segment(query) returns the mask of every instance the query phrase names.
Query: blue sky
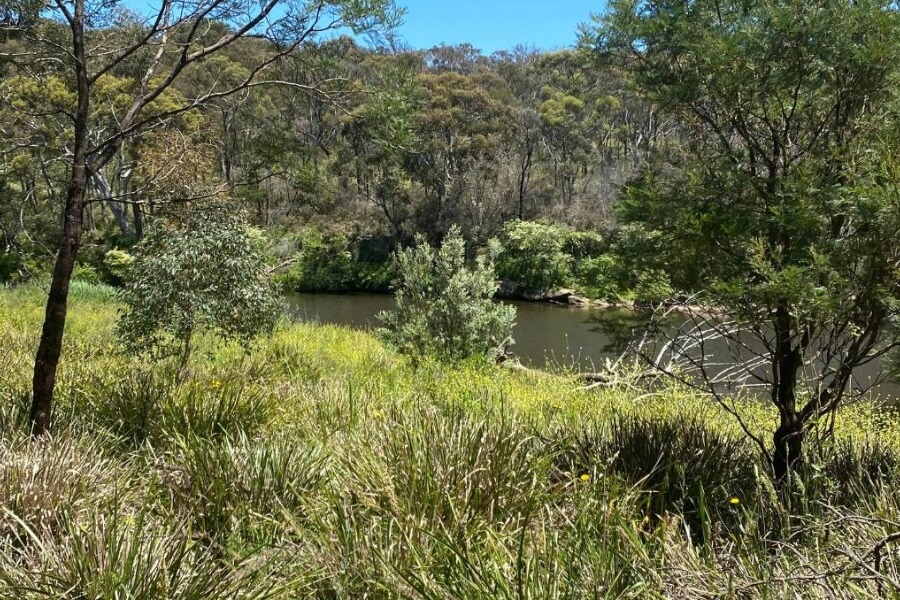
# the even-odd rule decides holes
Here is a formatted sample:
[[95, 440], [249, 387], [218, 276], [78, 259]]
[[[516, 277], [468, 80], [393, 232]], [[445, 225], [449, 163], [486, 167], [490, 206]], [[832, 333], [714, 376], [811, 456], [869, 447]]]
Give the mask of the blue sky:
[[[414, 49], [426, 49], [443, 43], [450, 44], [468, 43], [488, 54], [497, 50], [511, 49], [518, 45], [532, 46], [542, 50], [550, 50], [569, 47], [576, 43], [578, 25], [589, 20], [589, 14], [603, 11], [605, 0], [396, 0], [397, 4], [405, 7], [407, 11], [404, 21], [398, 32], [405, 42]], [[155, 13], [160, 4], [160, 0], [122, 0], [123, 5], [142, 14]]]
[[487, 54], [497, 50], [510, 49], [520, 44], [547, 50], [571, 46], [576, 42], [578, 24], [589, 20], [590, 13], [603, 11], [603, 0], [397, 0], [408, 9], [404, 24], [398, 32], [412, 48], [427, 48], [443, 43], [452, 44], [469, 43]]

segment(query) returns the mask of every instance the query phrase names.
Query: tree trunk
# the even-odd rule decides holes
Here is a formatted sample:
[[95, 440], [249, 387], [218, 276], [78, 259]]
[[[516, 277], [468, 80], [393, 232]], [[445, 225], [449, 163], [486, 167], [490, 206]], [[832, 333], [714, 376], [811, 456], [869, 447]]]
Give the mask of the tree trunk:
[[780, 425], [773, 435], [774, 451], [772, 456], [775, 481], [782, 484], [787, 482], [790, 474], [798, 468], [801, 464], [804, 430], [803, 423], [797, 414], [782, 413]]
[[132, 204], [135, 235], [135, 241], [140, 241], [143, 237], [144, 233], [143, 216], [143, 212], [141, 206], [137, 203]]
[[518, 216], [519, 220], [525, 220], [525, 207], [526, 195], [534, 147], [528, 139], [526, 154], [521, 166], [518, 189]]
[[183, 347], [182, 352], [177, 379], [178, 383], [182, 383], [186, 380], [189, 373], [189, 366], [192, 348], [192, 331], [188, 331], [183, 343]]
[[76, 0], [75, 11], [70, 23], [73, 36], [73, 45], [78, 96], [74, 127], [73, 160], [63, 217], [63, 235], [58, 249], [45, 311], [45, 318], [34, 366], [32, 389], [32, 401], [29, 420], [32, 434], [38, 436], [50, 431], [53, 397], [66, 319], [69, 287], [81, 239], [85, 193], [88, 177], [86, 161], [86, 147], [89, 107], [89, 84], [86, 69], [84, 45], [84, 0]]
[[773, 326], [775, 330], [776, 342], [773, 370], [774, 377], [772, 393], [772, 399], [780, 413], [780, 424], [773, 437], [774, 449], [772, 459], [775, 478], [780, 485], [786, 483], [792, 471], [796, 470], [801, 465], [804, 424], [797, 410], [796, 396], [797, 372], [803, 362], [800, 348], [796, 346], [792, 334], [790, 310], [785, 306], [780, 304], [776, 309]]
[[130, 231], [126, 215], [119, 203], [114, 200], [111, 187], [105, 175], [101, 172], [94, 172], [91, 178], [95, 188], [101, 199], [105, 201], [117, 224], [123, 236], [130, 236]]

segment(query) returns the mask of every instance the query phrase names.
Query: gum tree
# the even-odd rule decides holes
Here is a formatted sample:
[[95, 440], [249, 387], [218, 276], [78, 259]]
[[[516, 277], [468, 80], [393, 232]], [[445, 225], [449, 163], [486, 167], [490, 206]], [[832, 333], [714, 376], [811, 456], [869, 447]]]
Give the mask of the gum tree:
[[265, 260], [254, 243], [246, 222], [220, 199], [172, 206], [165, 217], [156, 219], [136, 248], [135, 259], [128, 270], [121, 295], [125, 308], [117, 330], [126, 350], [133, 354], [149, 354], [157, 358], [178, 356], [179, 379], [183, 380], [188, 370], [196, 333], [211, 332], [225, 340], [234, 340], [246, 345], [259, 334], [271, 331], [281, 311], [277, 296], [268, 280]]
[[[14, 70], [39, 80], [48, 75], [59, 75], [68, 82], [74, 97], [72, 105], [62, 109], [68, 140], [64, 154], [54, 159], [68, 165], [60, 223], [61, 229], [34, 369], [30, 421], [33, 434], [40, 435], [50, 429], [53, 397], [66, 319], [69, 286], [81, 242], [87, 188], [93, 179], [116, 155], [126, 141], [214, 101], [265, 84], [289, 84], [269, 78], [272, 65], [324, 31], [346, 26], [358, 33], [376, 30], [399, 16], [390, 0], [263, 0], [255, 3], [230, 0], [161, 0], [134, 14], [117, 3], [104, 0], [53, 0], [36, 13], [34, 3], [17, 0], [0, 0], [0, 39], [16, 38], [16, 48], [3, 54], [3, 61], [12, 61]], [[265, 47], [239, 82], [216, 83], [175, 105], [154, 108], [155, 101], [186, 78], [204, 62], [241, 42], [252, 41]], [[98, 132], [91, 118], [97, 87], [105, 76], [126, 70], [137, 74], [134, 85], [121, 92], [129, 98], [115, 120], [115, 126]], [[28, 118], [37, 120], [58, 115], [28, 114]]]
[[[706, 324], [725, 337], [735, 359], [747, 360], [741, 376], [766, 385], [779, 422], [770, 450], [759, 440], [779, 482], [798, 466], [807, 435], [850, 398], [854, 371], [896, 346], [895, 328], [900, 300], [900, 245], [895, 237], [900, 225], [896, 166], [892, 166], [900, 44], [897, 5], [887, 1], [830, 2], [809, 0], [762, 1], [702, 0], [615, 0], [584, 36], [603, 60], [611, 60], [628, 72], [640, 95], [677, 119], [684, 142], [678, 153], [670, 155], [627, 186], [618, 213], [623, 220], [652, 233], [657, 242], [652, 259], [680, 290], [702, 290], [693, 300], [720, 310], [721, 318]], [[691, 363], [708, 376], [709, 358], [699, 343]]]

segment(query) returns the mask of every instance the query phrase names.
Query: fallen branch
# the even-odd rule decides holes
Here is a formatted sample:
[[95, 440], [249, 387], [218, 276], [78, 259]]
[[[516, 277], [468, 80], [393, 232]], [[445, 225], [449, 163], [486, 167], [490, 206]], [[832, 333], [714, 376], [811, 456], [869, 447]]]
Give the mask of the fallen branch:
[[278, 264], [273, 266], [266, 269], [265, 275], [269, 276], [282, 270], [294, 264], [299, 261], [300, 257], [298, 256], [294, 256]]

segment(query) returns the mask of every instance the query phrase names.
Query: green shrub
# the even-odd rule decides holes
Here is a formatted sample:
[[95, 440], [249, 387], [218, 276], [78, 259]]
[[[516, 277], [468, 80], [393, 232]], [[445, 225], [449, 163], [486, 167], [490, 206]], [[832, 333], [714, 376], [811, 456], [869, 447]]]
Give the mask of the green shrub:
[[884, 444], [876, 441], [856, 439], [852, 440], [842, 439], [815, 448], [807, 466], [801, 475], [808, 496], [826, 499], [831, 504], [845, 506], [858, 506], [874, 496], [883, 488], [892, 488], [900, 479], [900, 458], [895, 451]]
[[576, 476], [581, 472], [592, 477], [609, 471], [644, 492], [644, 513], [652, 519], [675, 513], [685, 520], [693, 534], [705, 539], [710, 515], [715, 515], [720, 522], [727, 522], [735, 515], [730, 498], [743, 502], [756, 493], [755, 459], [743, 437], [720, 432], [699, 420], [688, 417], [668, 418], [645, 418], [628, 415], [614, 418], [606, 428], [594, 427], [568, 441], [568, 447], [560, 455], [561, 470]]
[[575, 273], [576, 287], [583, 293], [593, 298], [601, 298], [613, 301], [618, 300], [623, 292], [620, 283], [620, 268], [616, 257], [608, 253], [593, 257], [586, 257], [577, 261], [575, 265]]
[[242, 435], [231, 436], [218, 440], [188, 436], [177, 438], [177, 448], [171, 457], [176, 463], [171, 467], [184, 474], [172, 486], [174, 506], [178, 512], [190, 516], [198, 533], [218, 550], [228, 547], [241, 546], [248, 542], [273, 544], [282, 528], [283, 512], [297, 515], [301, 513], [304, 500], [320, 483], [326, 472], [326, 458], [320, 449], [306, 442], [285, 436], [268, 436], [264, 439], [252, 439]]
[[475, 357], [491, 359], [512, 343], [511, 335], [516, 312], [514, 307], [493, 302], [497, 286], [494, 275], [493, 261], [500, 248], [494, 242], [487, 257], [480, 257], [470, 269], [465, 262], [465, 244], [458, 228], [453, 227], [439, 250], [432, 249], [421, 237], [417, 246], [397, 253], [396, 310], [378, 315], [385, 327], [381, 331], [384, 338], [403, 352], [417, 359], [431, 356], [441, 360], [460, 360]]
[[349, 240], [344, 235], [326, 236], [316, 230], [308, 230], [301, 239], [299, 270], [302, 274], [302, 278], [297, 284], [297, 291], [340, 292], [350, 288], [354, 273], [354, 256]]
[[152, 371], [137, 369], [128, 371], [112, 380], [98, 380], [92, 388], [92, 393], [85, 396], [83, 403], [76, 407], [77, 412], [90, 420], [92, 426], [103, 428], [111, 433], [126, 447], [137, 448], [145, 442], [159, 437], [161, 417], [164, 405], [170, 402], [175, 389], [170, 378], [162, 377]]
[[511, 221], [505, 225], [502, 235], [503, 250], [497, 258], [497, 272], [500, 278], [518, 283], [532, 290], [549, 290], [567, 286], [571, 283], [573, 258], [563, 250], [572, 231], [565, 226], [540, 222], [522, 221]]
[[113, 493], [122, 482], [123, 471], [119, 462], [107, 456], [98, 439], [76, 438], [68, 432], [49, 443], [40, 445], [25, 437], [0, 441], [0, 539], [0, 547], [7, 538], [14, 538], [23, 543], [27, 541], [29, 530], [52, 536], [59, 535], [71, 516], [79, 514], [90, 505]]
[[11, 553], [6, 547], [0, 554], [0, 598], [22, 600], [127, 598], [134, 600], [155, 600], [165, 598], [178, 598], [184, 600], [203, 600], [211, 598], [236, 598], [261, 600], [265, 598], [286, 597], [289, 583], [280, 580], [273, 566], [279, 563], [273, 554], [262, 561], [258, 551], [245, 551], [224, 561], [197, 543], [187, 523], [175, 521], [154, 522], [149, 510], [136, 510], [118, 503], [106, 508], [99, 508], [84, 517], [67, 519], [61, 539], [42, 539], [39, 531], [30, 531], [29, 537], [40, 550]]
[[109, 285], [82, 280], [73, 280], [70, 285], [70, 298], [74, 300], [97, 302], [109, 302], [115, 299], [116, 295], [116, 290]]
[[[388, 473], [381, 473], [366, 463], [353, 470], [356, 477], [365, 482], [377, 474], [379, 480], [370, 482], [374, 499], [386, 509], [396, 505], [415, 522], [424, 522], [462, 529], [484, 522], [500, 524], [520, 518], [537, 495], [550, 467], [538, 439], [529, 435], [520, 424], [491, 412], [483, 417], [473, 416], [466, 408], [448, 407], [443, 410], [423, 409], [396, 415], [394, 426], [379, 430], [378, 446]], [[389, 488], [379, 490], [386, 482]]]
[[129, 268], [134, 261], [134, 256], [126, 251], [115, 248], [106, 252], [103, 259], [104, 275], [105, 281], [111, 285], [120, 286], [124, 284], [125, 278]]
[[193, 335], [207, 329], [223, 338], [237, 340], [247, 345], [257, 334], [272, 330], [280, 312], [279, 302], [267, 280], [264, 257], [254, 242], [242, 217], [232, 213], [222, 204], [188, 207], [183, 212], [158, 221], [135, 249], [135, 259], [127, 270], [126, 285], [120, 296], [125, 306], [117, 331], [124, 346], [129, 353], [163, 357], [179, 355], [182, 374], [190, 359]]
[[22, 432], [27, 430], [28, 416], [30, 404], [30, 393], [22, 389], [18, 389], [0, 388], [0, 439], [4, 439], [7, 436], [16, 436]]
[[606, 453], [612, 457], [612, 469], [647, 492], [646, 506], [651, 515], [678, 514], [683, 517], [696, 535], [704, 532], [710, 513], [724, 520], [733, 513], [728, 500], [735, 498], [745, 503], [757, 490], [753, 456], [744, 437], [722, 433], [691, 417], [650, 420], [628, 417], [622, 417], [613, 421]]
[[617, 265], [613, 276], [622, 293], [640, 301], [654, 303], [670, 298], [675, 292], [669, 279], [665, 265], [661, 264], [659, 248], [660, 236], [658, 232], [649, 231], [641, 225], [630, 225], [622, 227], [615, 232], [610, 251]]
[[100, 271], [94, 266], [85, 264], [76, 264], [71, 279], [90, 284], [101, 284], [103, 281]]
[[276, 282], [283, 290], [295, 292], [384, 292], [389, 289], [392, 275], [389, 245], [382, 243], [385, 238], [375, 237], [350, 236], [340, 233], [330, 234], [313, 229], [306, 229], [297, 238], [287, 235], [276, 242], [280, 247], [274, 252], [280, 260], [295, 259], [293, 263], [274, 277]]
[[8, 249], [0, 252], [0, 283], [5, 283], [16, 282], [21, 279], [23, 267], [24, 267], [22, 257], [20, 253]]
[[270, 418], [270, 403], [267, 395], [242, 381], [213, 377], [207, 381], [195, 379], [180, 385], [175, 383], [170, 370], [136, 368], [111, 378], [103, 374], [96, 376], [89, 387], [90, 392], [76, 396], [73, 411], [90, 430], [109, 433], [124, 448], [137, 449], [146, 444], [159, 448], [166, 448], [174, 438], [189, 435], [205, 439], [216, 439], [231, 434], [255, 435]]
[[610, 243], [607, 236], [594, 231], [583, 231], [571, 230], [566, 237], [564, 242], [563, 251], [577, 261], [599, 256], [609, 250]]
[[633, 289], [633, 296], [636, 301], [645, 304], [656, 305], [671, 299], [675, 296], [676, 292], [671, 283], [666, 273], [661, 270], [648, 270], [639, 274], [636, 284]]
[[245, 386], [240, 382], [214, 379], [208, 384], [196, 381], [182, 387], [170, 401], [162, 406], [161, 427], [166, 438], [188, 435], [205, 439], [221, 438], [229, 434], [238, 433], [245, 435], [252, 435], [258, 432], [268, 420], [270, 407], [267, 396], [260, 391]]

